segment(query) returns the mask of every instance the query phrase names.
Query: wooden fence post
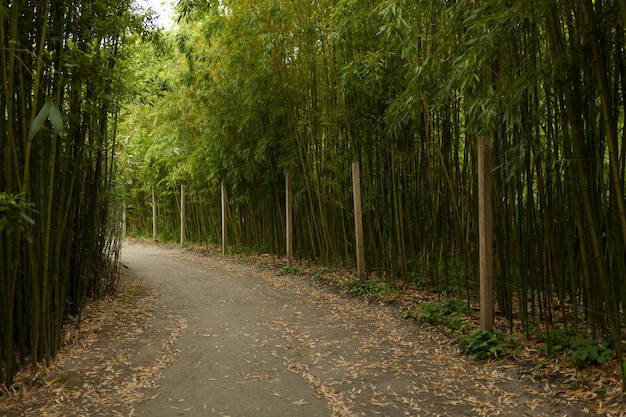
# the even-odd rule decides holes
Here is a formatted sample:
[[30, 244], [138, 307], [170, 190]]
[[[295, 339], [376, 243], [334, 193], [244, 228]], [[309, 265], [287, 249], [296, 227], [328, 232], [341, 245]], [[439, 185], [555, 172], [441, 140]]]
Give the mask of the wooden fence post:
[[183, 246], [185, 238], [185, 185], [181, 183], [181, 202], [180, 223], [180, 245]]
[[356, 247], [357, 269], [357, 273], [359, 281], [364, 282], [365, 280], [365, 262], [364, 253], [363, 230], [362, 215], [361, 198], [360, 175], [359, 162], [353, 162], [352, 166], [353, 188], [354, 211]]
[[489, 148], [490, 136], [482, 136], [478, 142], [478, 181], [479, 203], [479, 259], [480, 281], [480, 330], [493, 331], [494, 315], [493, 237], [492, 232], [493, 223], [492, 196], [491, 160]]
[[127, 227], [127, 208], [126, 201], [127, 200], [123, 199], [123, 203], [122, 220], [122, 242], [124, 242], [126, 237]]
[[228, 246], [227, 235], [227, 215], [228, 201], [225, 181], [222, 179], [221, 188], [221, 195], [222, 217], [222, 254], [225, 255], [227, 251]]
[[292, 214], [293, 197], [292, 194], [292, 173], [288, 172], [285, 179], [286, 189], [286, 249], [287, 265], [289, 268], [292, 264], [293, 252], [293, 245]]
[[153, 239], [156, 243], [157, 239], [157, 216], [156, 195], [155, 188], [153, 185], [152, 190], [152, 211], [153, 233]]

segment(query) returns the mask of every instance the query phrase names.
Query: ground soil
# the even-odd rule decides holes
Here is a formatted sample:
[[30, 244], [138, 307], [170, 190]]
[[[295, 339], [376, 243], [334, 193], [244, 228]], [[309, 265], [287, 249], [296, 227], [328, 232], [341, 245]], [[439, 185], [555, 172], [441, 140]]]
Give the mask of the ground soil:
[[282, 276], [271, 271], [190, 250], [155, 246], [135, 242], [124, 247], [122, 259], [126, 269], [120, 294], [88, 307], [80, 325], [68, 326], [66, 347], [48, 368], [22, 372], [9, 395], [0, 396], [0, 417], [35, 416], [229, 416], [233, 417], [320, 416], [621, 416], [626, 412], [621, 396], [613, 392], [581, 392], [565, 389], [559, 377], [535, 379], [529, 369], [509, 361], [473, 362], [459, 352], [452, 340], [439, 330], [402, 317], [396, 306], [347, 297], [317, 280], [300, 276]]

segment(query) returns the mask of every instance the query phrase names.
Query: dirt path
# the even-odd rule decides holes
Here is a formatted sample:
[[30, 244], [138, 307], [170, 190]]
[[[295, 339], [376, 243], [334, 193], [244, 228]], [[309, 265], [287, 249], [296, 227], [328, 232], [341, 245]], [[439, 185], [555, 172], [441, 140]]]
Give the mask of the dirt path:
[[135, 244], [125, 246], [122, 259], [139, 281], [129, 284], [121, 302], [103, 308], [115, 309], [114, 322], [106, 324], [93, 345], [65, 355], [42, 377], [41, 387], [22, 399], [21, 405], [12, 401], [0, 402], [0, 416], [112, 415], [158, 417], [185, 416], [277, 417], [282, 416], [572, 416], [595, 415], [590, 411], [571, 402], [553, 386], [536, 384], [505, 365], [487, 366], [469, 362], [435, 332], [401, 318], [393, 308], [341, 297], [310, 280], [278, 276], [249, 267], [201, 256], [188, 251]]

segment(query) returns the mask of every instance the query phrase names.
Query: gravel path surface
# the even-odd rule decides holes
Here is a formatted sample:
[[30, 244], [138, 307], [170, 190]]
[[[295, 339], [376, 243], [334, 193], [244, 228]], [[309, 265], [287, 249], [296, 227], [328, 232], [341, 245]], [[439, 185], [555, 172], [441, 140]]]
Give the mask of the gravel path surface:
[[275, 416], [358, 416], [362, 415], [415, 416], [467, 416], [490, 415], [569, 416], [584, 415], [580, 409], [558, 399], [545, 395], [549, 388], [522, 381], [514, 371], [504, 366], [487, 367], [467, 362], [443, 337], [398, 317], [394, 309], [342, 297], [305, 279], [274, 275], [182, 251], [134, 245], [125, 248], [123, 258], [128, 266], [163, 294], [162, 301], [168, 309], [183, 316], [188, 326], [176, 344], [177, 352], [173, 365], [164, 370], [160, 384], [163, 394], [136, 407], [135, 415], [166, 416], [173, 410], [182, 415]]
[[514, 366], [471, 363], [437, 332], [401, 318], [396, 309], [341, 296], [311, 279], [276, 275], [254, 267], [216, 259], [190, 251], [134, 243], [124, 246], [122, 259], [131, 276], [123, 297], [100, 308], [110, 313], [83, 349], [63, 353], [42, 378], [41, 388], [31, 392], [19, 402], [0, 402], [0, 416], [30, 416], [109, 415], [154, 417], [191, 416], [268, 417], [287, 416], [573, 416], [594, 415], [592, 411], [570, 402], [565, 394], [549, 384], [540, 385], [520, 375]]

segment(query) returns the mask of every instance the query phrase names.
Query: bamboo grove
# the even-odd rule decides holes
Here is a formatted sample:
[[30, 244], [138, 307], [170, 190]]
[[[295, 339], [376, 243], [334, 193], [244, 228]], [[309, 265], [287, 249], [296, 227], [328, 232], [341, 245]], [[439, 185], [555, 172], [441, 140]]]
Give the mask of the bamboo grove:
[[123, 123], [123, 175], [133, 211], [129, 216], [129, 233], [150, 233], [151, 193], [155, 191], [161, 237], [177, 237], [180, 184], [189, 190], [187, 237], [197, 241], [218, 242], [220, 225], [219, 192], [222, 179], [229, 189], [230, 244], [280, 254], [284, 249], [284, 174], [293, 172], [295, 192], [295, 250], [299, 258], [328, 263], [354, 264], [354, 252], [350, 163], [360, 162], [367, 265], [370, 276], [466, 294], [470, 302], [476, 303], [477, 273], [477, 139], [488, 135], [491, 140], [497, 309], [509, 319], [512, 330], [528, 333], [558, 328], [598, 339], [612, 336], [615, 343], [621, 339], [626, 288], [624, 187], [626, 156], [624, 124], [626, 80], [624, 23], [626, 2], [601, 0], [419, 0], [319, 0], [226, 0], [213, 3], [184, 1], [177, 3], [182, 19], [152, 51], [139, 54], [148, 64], [139, 74], [147, 85], [149, 105], [139, 103], [130, 108]]
[[79, 317], [86, 300], [99, 297], [116, 286], [118, 278], [119, 224], [114, 186], [115, 126], [113, 117], [118, 111], [118, 101], [125, 93], [120, 76], [123, 65], [122, 42], [132, 28], [141, 28], [141, 20], [132, 13], [130, 0], [38, 1], [3, 0], [0, 12], [0, 110], [4, 116], [0, 119], [0, 385], [9, 384], [21, 365], [49, 360], [61, 348], [63, 324], [68, 316]]

